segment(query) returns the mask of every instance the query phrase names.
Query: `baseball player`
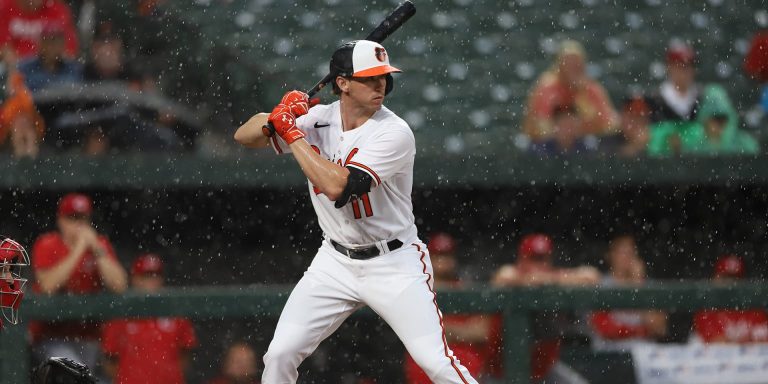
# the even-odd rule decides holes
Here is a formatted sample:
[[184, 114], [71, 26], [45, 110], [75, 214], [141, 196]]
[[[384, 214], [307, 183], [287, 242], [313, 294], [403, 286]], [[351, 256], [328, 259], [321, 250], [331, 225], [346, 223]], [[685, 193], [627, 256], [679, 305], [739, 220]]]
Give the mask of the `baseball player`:
[[30, 260], [26, 251], [19, 243], [9, 238], [3, 238], [0, 242], [0, 312], [2, 312], [2, 316], [0, 316], [0, 331], [3, 327], [3, 319], [14, 325], [19, 323], [19, 308], [23, 298], [24, 290], [27, 280], [21, 277], [20, 269], [25, 266], [30, 266]]
[[[417, 236], [411, 201], [415, 147], [414, 137], [407, 123], [383, 106], [384, 98], [393, 88], [392, 73], [401, 71], [391, 65], [386, 49], [373, 41], [361, 40], [343, 44], [333, 53], [330, 63], [333, 92], [341, 99], [328, 105], [318, 105], [303, 92], [289, 91], [270, 114], [257, 114], [237, 130], [234, 139], [246, 147], [262, 147], [270, 145], [279, 153], [291, 152], [309, 181], [309, 194], [325, 237], [310, 266], [291, 294], [281, 315], [272, 341], [264, 358], [265, 366], [262, 379], [264, 384], [293, 383], [297, 381], [299, 364], [352, 313], [366, 305], [382, 317], [396, 333], [418, 365], [437, 383], [477, 383], [447, 345], [442, 317], [433, 287], [432, 267], [427, 248]], [[275, 135], [262, 128], [268, 122], [274, 126]]]

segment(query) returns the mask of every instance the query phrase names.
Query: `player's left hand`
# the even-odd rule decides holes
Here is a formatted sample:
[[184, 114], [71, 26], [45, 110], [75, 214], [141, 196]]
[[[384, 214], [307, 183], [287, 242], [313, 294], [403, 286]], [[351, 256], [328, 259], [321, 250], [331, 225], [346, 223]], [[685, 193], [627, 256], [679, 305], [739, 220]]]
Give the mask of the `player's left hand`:
[[309, 109], [315, 105], [319, 104], [320, 100], [317, 98], [310, 99], [306, 93], [297, 90], [293, 90], [286, 93], [281, 100], [280, 104], [288, 106], [295, 117], [299, 117], [308, 113]]

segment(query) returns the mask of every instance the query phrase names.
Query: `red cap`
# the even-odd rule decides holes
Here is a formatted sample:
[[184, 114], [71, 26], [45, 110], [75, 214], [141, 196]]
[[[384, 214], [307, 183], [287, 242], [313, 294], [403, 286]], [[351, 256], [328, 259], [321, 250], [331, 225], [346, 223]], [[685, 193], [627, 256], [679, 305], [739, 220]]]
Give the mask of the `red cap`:
[[58, 208], [58, 216], [91, 216], [93, 208], [92, 200], [86, 195], [78, 193], [73, 193], [65, 195], [60, 201]]
[[519, 245], [518, 252], [518, 261], [532, 261], [536, 260], [541, 261], [548, 261], [552, 254], [553, 250], [553, 243], [551, 238], [545, 234], [535, 233], [524, 236]]
[[163, 263], [159, 256], [155, 254], [150, 253], [139, 256], [135, 259], [132, 266], [131, 271], [132, 275], [139, 275], [151, 273], [160, 274], [163, 272]]
[[682, 43], [673, 43], [668, 47], [666, 54], [666, 60], [668, 64], [674, 64], [693, 65], [695, 61], [696, 57], [695, 52], [692, 47], [686, 44]]
[[442, 232], [438, 232], [432, 234], [429, 239], [427, 248], [431, 254], [439, 254], [452, 253], [455, 251], [456, 245], [454, 238], [450, 235], [446, 233]]
[[740, 278], [744, 277], [745, 271], [745, 267], [742, 258], [732, 254], [730, 255], [723, 255], [716, 261], [714, 276], [717, 277], [725, 277]]

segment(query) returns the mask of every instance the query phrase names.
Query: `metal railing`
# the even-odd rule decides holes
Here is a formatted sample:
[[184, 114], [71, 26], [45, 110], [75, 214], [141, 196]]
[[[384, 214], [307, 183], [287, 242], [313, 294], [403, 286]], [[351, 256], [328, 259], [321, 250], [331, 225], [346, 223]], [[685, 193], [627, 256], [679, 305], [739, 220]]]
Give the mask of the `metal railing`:
[[[443, 290], [438, 293], [438, 302], [443, 313], [501, 313], [503, 317], [503, 329], [505, 383], [527, 383], [529, 378], [530, 312], [544, 310], [583, 310], [617, 308], [652, 308], [670, 310], [691, 311], [704, 308], [768, 308], [768, 285], [762, 282], [749, 282], [727, 286], [717, 286], [706, 283], [663, 283], [637, 288], [569, 288], [549, 287], [500, 290], [482, 287], [460, 290]], [[22, 306], [24, 322], [32, 320], [70, 319], [157, 316], [183, 316], [192, 319], [252, 317], [257, 316], [278, 316], [292, 287], [284, 286], [230, 286], [226, 287], [190, 287], [169, 289], [160, 295], [148, 296], [131, 293], [121, 296], [103, 294], [86, 296], [49, 296], [29, 295]], [[7, 326], [0, 338], [0, 384], [16, 384], [29, 382], [29, 347], [25, 326]], [[373, 316], [372, 311], [363, 311], [361, 315]]]

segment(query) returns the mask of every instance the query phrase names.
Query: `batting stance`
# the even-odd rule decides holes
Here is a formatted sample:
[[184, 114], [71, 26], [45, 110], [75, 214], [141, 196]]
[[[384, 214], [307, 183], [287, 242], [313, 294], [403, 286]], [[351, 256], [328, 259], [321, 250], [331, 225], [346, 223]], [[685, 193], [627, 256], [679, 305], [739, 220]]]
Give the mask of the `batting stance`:
[[[447, 345], [442, 319], [433, 287], [432, 267], [426, 246], [417, 236], [411, 201], [415, 147], [414, 137], [407, 123], [383, 105], [384, 98], [393, 88], [392, 73], [401, 71], [391, 66], [386, 50], [379, 44], [365, 39], [344, 44], [335, 51], [330, 62], [333, 92], [341, 99], [328, 105], [318, 105], [301, 91], [288, 92], [270, 114], [257, 114], [237, 130], [234, 139], [246, 147], [263, 147], [271, 144], [278, 153], [291, 152], [309, 181], [310, 196], [324, 235], [324, 240], [310, 266], [291, 294], [281, 315], [272, 341], [264, 358], [263, 383], [268, 384], [296, 383], [300, 363], [352, 313], [367, 304], [391, 326], [419, 366], [437, 383], [477, 383], [455, 357]], [[276, 135], [261, 129], [268, 122], [273, 125]]]

